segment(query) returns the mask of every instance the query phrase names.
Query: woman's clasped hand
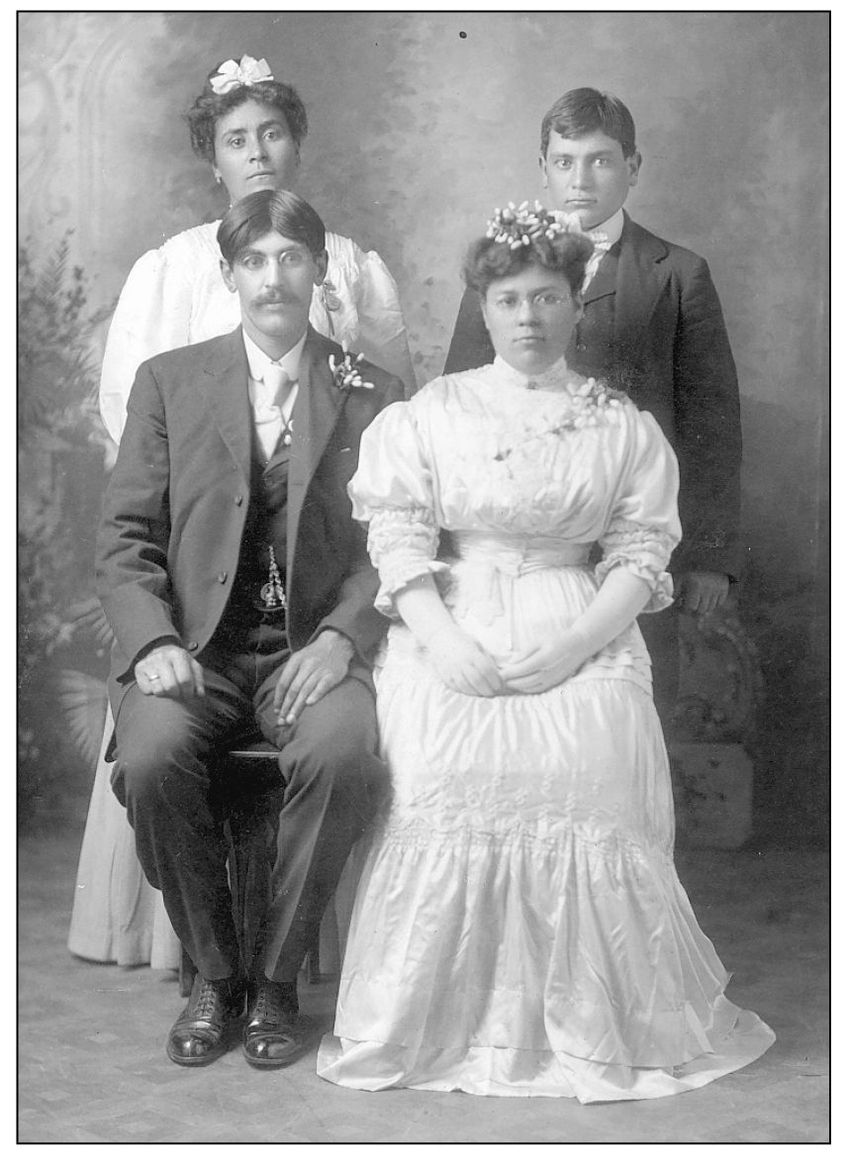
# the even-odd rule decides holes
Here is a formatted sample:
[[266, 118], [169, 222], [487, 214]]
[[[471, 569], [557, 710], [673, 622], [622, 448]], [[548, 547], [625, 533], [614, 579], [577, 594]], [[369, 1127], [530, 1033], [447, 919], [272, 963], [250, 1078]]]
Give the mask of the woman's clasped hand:
[[446, 625], [426, 638], [426, 650], [432, 666], [443, 683], [451, 689], [468, 695], [490, 697], [502, 693], [503, 683], [496, 662], [473, 638], [454, 625]]
[[503, 663], [500, 669], [500, 675], [506, 690], [528, 694], [537, 694], [550, 690], [575, 675], [588, 656], [583, 641], [574, 633], [567, 631], [516, 653]]
[[517, 693], [534, 694], [541, 693], [561, 684], [577, 672], [587, 656], [581, 638], [569, 631], [526, 649], [496, 659], [473, 638], [455, 626], [446, 626], [427, 638], [426, 651], [433, 667], [444, 684], [451, 689], [465, 694], [488, 697]]

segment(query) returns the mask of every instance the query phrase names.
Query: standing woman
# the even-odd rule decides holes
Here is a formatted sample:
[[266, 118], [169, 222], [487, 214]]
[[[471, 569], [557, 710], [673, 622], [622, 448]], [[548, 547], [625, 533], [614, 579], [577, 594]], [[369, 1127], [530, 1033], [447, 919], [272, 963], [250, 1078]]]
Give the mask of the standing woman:
[[[110, 326], [101, 374], [100, 411], [112, 439], [119, 444], [126, 417], [126, 405], [138, 365], [152, 355], [233, 331], [240, 321], [238, 298], [223, 283], [216, 237], [219, 220], [185, 230], [140, 257], [129, 273]], [[161, 895], [146, 883], [134, 851], [133, 834], [109, 786], [112, 767], [102, 759], [114, 725], [109, 714], [82, 845], [68, 946], [78, 956], [101, 961], [176, 967], [180, 951], [161, 902]], [[210, 75], [187, 116], [194, 153], [209, 162], [230, 203], [261, 189], [289, 189], [295, 185], [307, 123], [306, 109], [294, 88], [275, 80], [266, 62], [246, 56], [221, 63]], [[351, 239], [326, 231], [327, 279], [314, 293], [309, 316], [313, 328], [400, 377], [410, 395], [416, 388], [396, 283], [376, 251], [365, 252]]]
[[[113, 439], [118, 443], [124, 424], [128, 397], [138, 365], [151, 355], [232, 331], [239, 323], [238, 299], [222, 282], [216, 238], [219, 220], [185, 230], [144, 255], [133, 266], [122, 292], [109, 332], [101, 379], [100, 402], [102, 416]], [[259, 189], [294, 188], [308, 122], [305, 108], [294, 88], [273, 79], [266, 62], [243, 56], [240, 62], [226, 61], [211, 75], [187, 116], [193, 151], [211, 165], [217, 183], [225, 188], [230, 204]], [[323, 285], [314, 292], [309, 321], [317, 331], [355, 350], [402, 379], [409, 394], [416, 388], [396, 284], [377, 252], [364, 252], [353, 240], [327, 231], [328, 273]]]

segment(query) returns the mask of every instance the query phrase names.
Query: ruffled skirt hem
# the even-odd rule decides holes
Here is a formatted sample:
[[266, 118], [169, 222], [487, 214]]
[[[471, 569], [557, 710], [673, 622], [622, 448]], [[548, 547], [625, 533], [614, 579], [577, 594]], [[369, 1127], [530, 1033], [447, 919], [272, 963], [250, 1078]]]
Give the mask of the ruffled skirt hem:
[[410, 1049], [399, 1045], [325, 1035], [318, 1054], [317, 1074], [338, 1086], [367, 1091], [403, 1088], [445, 1092], [458, 1091], [480, 1096], [574, 1098], [582, 1104], [626, 1100], [654, 1099], [690, 1091], [750, 1064], [766, 1052], [776, 1038], [771, 1029], [752, 1012], [738, 1009], [722, 995], [714, 1005], [713, 1048], [678, 1067], [632, 1067], [583, 1059], [564, 1051], [486, 1047]]

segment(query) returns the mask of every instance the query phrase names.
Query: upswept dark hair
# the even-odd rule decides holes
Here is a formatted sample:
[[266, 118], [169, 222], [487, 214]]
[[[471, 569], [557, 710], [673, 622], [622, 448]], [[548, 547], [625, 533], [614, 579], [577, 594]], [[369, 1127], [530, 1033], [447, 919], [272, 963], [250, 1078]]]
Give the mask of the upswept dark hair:
[[264, 190], [252, 193], [233, 204], [224, 216], [218, 229], [217, 240], [221, 253], [228, 264], [233, 265], [239, 254], [256, 240], [272, 231], [306, 246], [316, 260], [325, 249], [325, 227], [318, 213], [304, 200], [292, 191], [283, 190]]
[[569, 91], [557, 100], [544, 116], [541, 127], [541, 157], [546, 156], [551, 130], [566, 138], [576, 138], [598, 131], [619, 142], [626, 159], [636, 152], [636, 134], [634, 121], [630, 112], [624, 103], [613, 95], [588, 87], [583, 87]]
[[465, 283], [483, 298], [493, 281], [520, 273], [526, 268], [536, 264], [566, 278], [573, 296], [579, 296], [586, 265], [593, 251], [592, 241], [579, 233], [563, 232], [550, 239], [544, 235], [514, 249], [508, 242], [501, 243], [487, 236], [475, 240], [468, 250], [462, 272]]
[[292, 137], [298, 148], [307, 135], [308, 125], [305, 106], [294, 88], [284, 83], [273, 80], [260, 81], [249, 85], [239, 85], [223, 94], [216, 94], [211, 86], [210, 78], [219, 72], [219, 64], [209, 75], [205, 87], [186, 114], [192, 148], [196, 155], [210, 163], [215, 162], [214, 149], [215, 126], [218, 119], [250, 99], [278, 109], [284, 117]]

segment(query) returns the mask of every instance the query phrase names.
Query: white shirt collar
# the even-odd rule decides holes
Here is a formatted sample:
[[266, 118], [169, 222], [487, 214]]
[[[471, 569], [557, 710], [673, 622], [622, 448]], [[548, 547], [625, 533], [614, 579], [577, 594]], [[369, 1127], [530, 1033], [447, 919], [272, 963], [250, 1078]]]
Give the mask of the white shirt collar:
[[615, 214], [605, 221], [588, 230], [587, 234], [592, 237], [594, 234], [604, 236], [608, 242], [608, 247], [613, 246], [621, 237], [623, 231], [625, 220], [622, 207]]
[[[625, 217], [621, 207], [616, 213], [605, 221], [587, 230], [582, 233], [591, 238], [600, 240], [605, 249], [612, 247], [621, 237], [625, 223]], [[559, 211], [555, 215], [564, 222], [577, 224], [578, 217], [570, 213]]]
[[268, 356], [248, 335], [242, 327], [242, 334], [248, 362], [250, 377], [255, 382], [263, 382], [265, 371], [269, 365], [274, 364], [283, 368], [293, 382], [298, 381], [300, 363], [307, 336], [306, 330], [298, 342], [279, 359], [275, 361]]

